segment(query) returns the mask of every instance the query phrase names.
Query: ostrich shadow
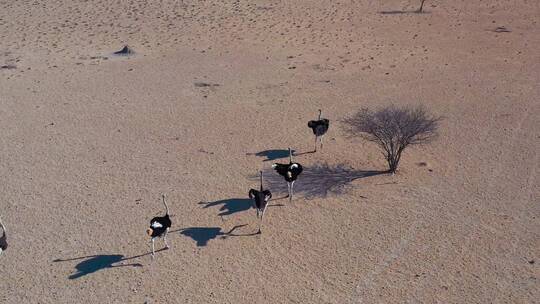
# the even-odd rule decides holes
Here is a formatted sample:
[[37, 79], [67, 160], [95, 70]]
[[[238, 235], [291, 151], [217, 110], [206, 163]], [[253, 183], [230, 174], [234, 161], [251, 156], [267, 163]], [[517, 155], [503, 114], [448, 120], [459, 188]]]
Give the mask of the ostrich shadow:
[[197, 247], [202, 247], [207, 246], [209, 241], [217, 238], [226, 239], [227, 237], [250, 236], [258, 235], [257, 233], [243, 234], [236, 234], [232, 232], [237, 229], [248, 225], [246, 224], [235, 226], [227, 232], [221, 231], [221, 227], [193, 227], [185, 228], [173, 231], [174, 232], [179, 232], [183, 235], [192, 238], [196, 243]]
[[[289, 157], [289, 151], [286, 149], [269, 149], [271, 150], [266, 150], [255, 153], [246, 153], [246, 155], [254, 155], [260, 157], [265, 157], [267, 158], [262, 161], [264, 162], [271, 161], [275, 160]], [[292, 150], [293, 156], [296, 150]]]
[[202, 208], [207, 208], [222, 205], [219, 210], [222, 211], [217, 215], [221, 216], [225, 216], [249, 210], [253, 205], [253, 200], [248, 198], [244, 199], [245, 198], [231, 198], [233, 199], [228, 199], [211, 202], [200, 202], [198, 203], [205, 206]]
[[316, 150], [309, 150], [311, 151], [306, 151], [298, 153], [293, 153], [293, 156], [299, 156], [309, 154], [313, 154], [317, 152]]
[[[205, 206], [202, 208], [207, 208], [222, 205], [219, 210], [221, 211], [217, 216], [226, 216], [234, 214], [240, 212], [246, 211], [254, 207], [254, 203], [252, 199], [246, 198], [247, 199], [239, 198], [235, 198], [231, 199], [228, 199], [211, 202], [199, 202], [199, 204]], [[280, 207], [285, 206], [282, 204], [269, 204], [268, 207]], [[273, 200], [278, 200], [283, 198], [278, 198]]]
[[[69, 276], [68, 278], [72, 280], [88, 275], [103, 269], [122, 267], [143, 267], [143, 265], [139, 263], [135, 263], [114, 265], [113, 264], [142, 257], [151, 254], [151, 252], [131, 257], [123, 257], [125, 256], [120, 254], [102, 255], [93, 255], [74, 258], [64, 259], [56, 259], [52, 262], [63, 262], [86, 259], [79, 263], [75, 266], [76, 272]], [[167, 249], [165, 248], [161, 249], [156, 251], [157, 252]]]
[[[342, 194], [346, 192], [346, 186], [350, 185], [354, 180], [388, 173], [388, 171], [368, 170], [358, 170], [350, 168], [343, 164], [334, 165], [322, 164], [318, 164], [311, 167], [304, 167], [303, 171], [298, 178], [294, 185], [294, 195], [302, 195], [308, 199], [319, 197], [327, 197], [329, 193]], [[287, 195], [287, 184], [282, 177], [271, 169], [266, 169], [265, 181], [269, 189], [274, 193]], [[287, 198], [286, 196], [278, 199]]]

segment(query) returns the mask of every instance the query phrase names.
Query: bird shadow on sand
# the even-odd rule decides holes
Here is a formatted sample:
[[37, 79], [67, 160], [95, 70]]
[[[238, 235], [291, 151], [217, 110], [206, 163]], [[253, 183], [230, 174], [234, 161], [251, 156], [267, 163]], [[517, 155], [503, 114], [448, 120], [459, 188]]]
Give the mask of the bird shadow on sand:
[[[246, 155], [254, 155], [259, 157], [263, 157], [267, 158], [262, 161], [266, 162], [289, 157], [289, 151], [286, 149], [269, 149], [271, 150], [266, 150], [255, 153], [246, 153]], [[296, 153], [294, 152], [296, 151], [292, 150], [293, 154]]]
[[[114, 265], [115, 264], [121, 262], [138, 258], [151, 254], [151, 252], [131, 257], [124, 257], [124, 255], [118, 254], [93, 255], [74, 258], [64, 259], [56, 259], [52, 262], [65, 262], [79, 260], [83, 260], [75, 266], [76, 272], [69, 276], [68, 278], [72, 280], [77, 279], [83, 276], [94, 273], [100, 270], [105, 269], [121, 267], [143, 267], [143, 265], [139, 263], [125, 263]], [[157, 252], [167, 249], [165, 248], [161, 249], [156, 251]]]
[[196, 243], [198, 247], [203, 247], [207, 245], [209, 241], [217, 238], [224, 239], [230, 237], [249, 236], [253, 236], [258, 234], [256, 233], [242, 234], [232, 233], [237, 229], [248, 225], [246, 224], [235, 226], [227, 232], [222, 231], [220, 227], [192, 227], [180, 229], [171, 232], [179, 232], [183, 235], [192, 238]]
[[[203, 209], [216, 206], [222, 206], [218, 209], [221, 211], [217, 216], [226, 216], [234, 214], [240, 212], [246, 211], [254, 207], [254, 203], [252, 199], [246, 198], [235, 198], [231, 199], [228, 199], [211, 202], [199, 202], [200, 205], [204, 205]], [[269, 204], [268, 207], [281, 207], [285, 205], [279, 204]], [[271, 199], [276, 200], [283, 199], [283, 198]]]
[[316, 153], [318, 151], [312, 150], [308, 151], [302, 152], [297, 153], [293, 152], [293, 156], [299, 156], [303, 155]]
[[[298, 178], [294, 185], [294, 195], [301, 195], [308, 199], [319, 197], [326, 197], [329, 193], [342, 194], [346, 192], [346, 187], [355, 180], [359, 179], [388, 173], [388, 171], [367, 170], [357, 170], [349, 167], [343, 164], [334, 165], [322, 164], [318, 164], [311, 167], [306, 167]], [[265, 173], [265, 182], [268, 188], [275, 194], [288, 194], [287, 185], [282, 176], [278, 175], [273, 169], [267, 169]], [[286, 198], [286, 196], [280, 199]]]
[[217, 206], [222, 206], [218, 209], [221, 211], [218, 215], [223, 216], [231, 215], [236, 213], [249, 210], [253, 205], [253, 200], [248, 198], [234, 198], [228, 199], [220, 200], [212, 202], [200, 202], [198, 203], [205, 206], [202, 208], [207, 208]]

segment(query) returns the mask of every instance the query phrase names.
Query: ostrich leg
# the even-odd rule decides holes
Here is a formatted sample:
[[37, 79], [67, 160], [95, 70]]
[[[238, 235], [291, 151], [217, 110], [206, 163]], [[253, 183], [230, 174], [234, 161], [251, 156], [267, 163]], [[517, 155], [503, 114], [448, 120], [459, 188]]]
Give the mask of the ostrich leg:
[[290, 193], [290, 201], [292, 201], [293, 193], [294, 181], [291, 182]]
[[288, 197], [292, 196], [291, 195], [291, 186], [290, 182], [287, 182], [288, 190]]
[[167, 235], [169, 231], [169, 228], [167, 228], [164, 235], [164, 241], [166, 248], [170, 248], [170, 247], [167, 242]]

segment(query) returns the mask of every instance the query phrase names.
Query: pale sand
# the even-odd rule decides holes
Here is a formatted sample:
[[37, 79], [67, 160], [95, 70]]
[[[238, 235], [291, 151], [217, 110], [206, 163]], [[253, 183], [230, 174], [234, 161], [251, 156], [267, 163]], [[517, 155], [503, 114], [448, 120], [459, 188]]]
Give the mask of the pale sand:
[[[179, 1], [67, 1], [0, 1], [0, 65], [17, 67], [0, 69], [1, 188], [0, 213], [8, 229], [9, 248], [0, 258], [0, 303], [289, 303], [533, 303], [539, 299], [540, 209], [538, 173], [540, 142], [540, 8], [537, 1], [426, 1], [427, 14], [381, 14], [380, 11], [415, 10], [417, 1]], [[267, 212], [262, 235], [250, 236], [257, 228], [254, 209], [245, 210], [248, 189], [257, 186], [256, 173], [273, 163], [251, 153], [292, 147], [301, 153], [312, 149], [313, 137], [306, 124], [321, 107], [332, 124], [322, 153], [301, 155], [295, 159], [309, 168], [317, 164], [345, 165], [358, 170], [385, 170], [385, 163], [375, 145], [346, 136], [342, 120], [361, 108], [394, 104], [423, 103], [434, 114], [445, 116], [437, 142], [406, 151], [398, 174], [363, 177], [322, 198], [299, 192], [292, 203], [277, 199]], [[173, 216], [172, 248], [150, 259], [146, 228], [151, 217], [162, 213], [160, 194], [167, 193]], [[130, 57], [110, 56], [127, 43], [137, 53]], [[235, 203], [208, 205], [198, 203], [241, 198]], [[89, 264], [97, 271], [76, 273]], [[248, 224], [233, 231], [234, 236], [225, 234], [233, 227]], [[511, 32], [492, 32], [502, 25]], [[219, 86], [195, 86], [202, 82]]]

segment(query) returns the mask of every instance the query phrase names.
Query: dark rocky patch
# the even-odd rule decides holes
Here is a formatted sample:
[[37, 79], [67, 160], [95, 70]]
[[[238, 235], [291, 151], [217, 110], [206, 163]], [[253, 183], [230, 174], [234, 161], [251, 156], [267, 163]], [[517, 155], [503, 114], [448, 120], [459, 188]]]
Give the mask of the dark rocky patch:
[[193, 84], [197, 87], [216, 87], [221, 85], [219, 84], [208, 83], [202, 82], [196, 82]]
[[18, 68], [16, 66], [11, 64], [6, 64], [8, 65], [4, 65], [0, 66], [0, 69], [6, 69], [11, 70], [9, 69], [14, 69]]
[[133, 55], [135, 53], [134, 50], [130, 48], [126, 45], [120, 50], [113, 53], [115, 55], [126, 56]]
[[496, 28], [492, 31], [494, 32], [499, 33], [504, 33], [511, 32], [511, 30], [510, 30], [504, 26], [500, 26]]

